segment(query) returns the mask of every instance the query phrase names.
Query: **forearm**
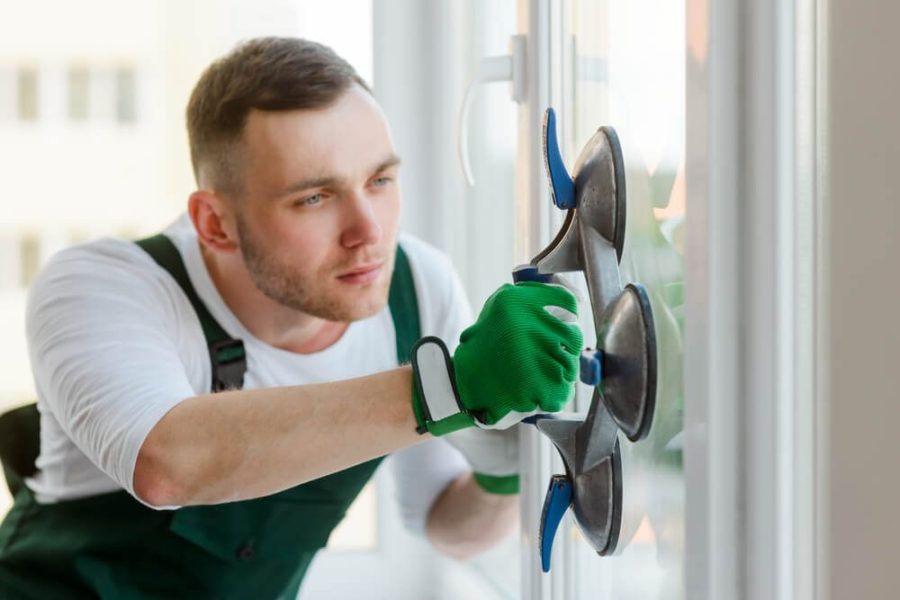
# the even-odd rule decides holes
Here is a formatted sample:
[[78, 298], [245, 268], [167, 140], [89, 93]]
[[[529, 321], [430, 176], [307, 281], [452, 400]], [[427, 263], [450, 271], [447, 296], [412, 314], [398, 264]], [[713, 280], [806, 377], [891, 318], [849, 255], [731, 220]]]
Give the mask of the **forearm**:
[[135, 467], [134, 488], [141, 498], [153, 505], [212, 504], [265, 496], [335, 472], [421, 441], [411, 407], [411, 368], [404, 367], [362, 378], [323, 384], [225, 392], [192, 397], [176, 406], [152, 430], [143, 444]]
[[466, 559], [493, 546], [511, 532], [518, 520], [519, 495], [501, 495], [488, 493], [481, 489], [470, 473], [460, 477], [448, 486], [435, 502], [429, 513], [426, 525], [426, 534], [432, 544], [445, 553], [456, 558]]

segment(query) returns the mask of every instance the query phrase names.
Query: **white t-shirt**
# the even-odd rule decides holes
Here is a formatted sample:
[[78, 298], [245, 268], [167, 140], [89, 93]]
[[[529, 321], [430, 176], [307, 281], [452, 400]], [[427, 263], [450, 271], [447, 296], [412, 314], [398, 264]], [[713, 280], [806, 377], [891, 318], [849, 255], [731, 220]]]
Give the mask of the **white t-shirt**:
[[[66, 249], [53, 257], [34, 283], [28, 299], [26, 328], [41, 417], [41, 453], [37, 462], [40, 472], [27, 482], [40, 502], [49, 503], [123, 489], [133, 495], [133, 473], [138, 452], [147, 434], [166, 413], [183, 400], [211, 390], [211, 370], [207, 346], [195, 311], [174, 279], [131, 241], [105, 239]], [[196, 234], [185, 214], [165, 231], [180, 251], [193, 286], [212, 315], [230, 335], [243, 341], [247, 354], [246, 389], [334, 381], [368, 375], [396, 367], [395, 330], [388, 306], [373, 317], [352, 323], [338, 341], [323, 351], [302, 355], [276, 348], [254, 337], [227, 308], [204, 266]], [[409, 257], [418, 299], [422, 335], [437, 335], [453, 346], [472, 318], [465, 294], [448, 257], [410, 235], [402, 235], [399, 242]], [[397, 475], [401, 513], [410, 529], [421, 531], [433, 500], [447, 484], [467, 470], [464, 460], [449, 444], [438, 438], [396, 453], [390, 458]]]

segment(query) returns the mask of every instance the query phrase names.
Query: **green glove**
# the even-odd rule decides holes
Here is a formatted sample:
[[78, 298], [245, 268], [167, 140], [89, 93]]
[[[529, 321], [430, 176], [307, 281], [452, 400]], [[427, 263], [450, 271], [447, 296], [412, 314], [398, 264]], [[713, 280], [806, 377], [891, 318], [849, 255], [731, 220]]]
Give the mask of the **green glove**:
[[452, 361], [443, 342], [435, 337], [422, 338], [413, 348], [412, 359], [414, 375], [413, 406], [420, 432], [441, 435], [473, 425], [485, 428], [505, 428], [536, 412], [556, 412], [562, 409], [574, 393], [579, 371], [579, 358], [583, 341], [577, 321], [577, 301], [570, 291], [558, 285], [525, 282], [515, 285], [505, 284], [487, 300], [475, 324], [463, 332]]

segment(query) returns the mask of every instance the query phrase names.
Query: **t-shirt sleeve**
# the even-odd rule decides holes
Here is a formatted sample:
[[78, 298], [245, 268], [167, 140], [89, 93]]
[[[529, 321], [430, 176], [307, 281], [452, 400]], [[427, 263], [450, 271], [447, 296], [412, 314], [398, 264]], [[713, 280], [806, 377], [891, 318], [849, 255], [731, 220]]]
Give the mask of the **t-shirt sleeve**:
[[440, 322], [438, 337], [444, 340], [452, 354], [458, 344], [462, 331], [473, 323], [472, 311], [460, 279], [454, 268], [449, 273], [450, 280], [447, 293], [447, 308], [444, 319]]
[[463, 285], [449, 257], [424, 242], [410, 236], [404, 236], [403, 245], [411, 255], [411, 262], [419, 303], [422, 331], [422, 335], [435, 335], [443, 340], [452, 354], [463, 330], [473, 323], [472, 311]]
[[443, 439], [436, 438], [394, 453], [388, 460], [396, 483], [397, 502], [401, 519], [408, 531], [424, 536], [427, 517], [434, 502], [447, 486], [462, 475], [468, 473], [470, 469], [462, 455]]
[[187, 325], [172, 317], [191, 307], [173, 284], [141, 249], [126, 242], [109, 240], [62, 252], [50, 261], [30, 290], [26, 315], [26, 328], [30, 358], [42, 409], [49, 409], [71, 440], [90, 460], [133, 496], [134, 465], [145, 438], [160, 419], [178, 403], [194, 394], [177, 341]]

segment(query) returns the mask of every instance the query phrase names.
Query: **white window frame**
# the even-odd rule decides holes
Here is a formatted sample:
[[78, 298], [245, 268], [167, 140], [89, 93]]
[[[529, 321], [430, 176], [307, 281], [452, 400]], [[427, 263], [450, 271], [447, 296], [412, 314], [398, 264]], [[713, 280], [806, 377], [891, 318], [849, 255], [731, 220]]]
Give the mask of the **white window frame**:
[[[516, 192], [517, 204], [516, 257], [522, 263], [527, 262], [547, 245], [559, 224], [561, 212], [553, 206], [545, 173], [542, 149], [542, 129], [543, 113], [548, 106], [559, 106], [564, 99], [564, 88], [562, 75], [564, 27], [562, 3], [542, 0], [518, 0], [519, 34], [525, 36], [526, 88], [525, 101], [520, 103]], [[520, 557], [521, 595], [522, 599], [541, 600], [564, 597], [566, 586], [566, 561], [568, 543], [554, 543], [551, 572], [543, 575], [537, 547], [543, 501], [551, 475], [562, 470], [561, 462], [551, 443], [532, 428], [522, 426], [520, 441], [521, 460], [523, 465], [520, 501], [521, 526]], [[560, 527], [559, 539], [564, 541], [570, 516]], [[566, 114], [558, 113], [560, 131], [564, 131]]]
[[701, 598], [809, 598], [814, 591], [815, 389], [815, 334], [817, 258], [813, 243], [816, 228], [814, 135], [815, 11], [811, 2], [727, 0], [709, 4], [688, 2], [688, 39], [705, 40], [703, 61], [689, 59], [687, 75], [687, 288], [686, 374], [687, 596]]
[[[817, 260], [814, 244], [818, 217], [815, 202], [816, 162], [811, 142], [815, 131], [815, 0], [690, 2], [686, 2], [689, 45], [698, 44], [701, 57], [687, 55], [687, 225], [685, 371], [686, 403], [685, 426], [686, 546], [684, 598], [811, 598], [815, 588], [815, 339]], [[521, 258], [528, 258], [549, 241], [556, 214], [551, 209], [541, 160], [540, 127], [543, 108], [563, 101], [562, 3], [545, 0], [519, 0], [521, 33], [527, 34], [527, 98], [520, 111], [518, 188], [520, 204], [518, 239]], [[566, 582], [565, 552], [557, 551], [555, 569], [548, 577], [539, 572], [535, 543], [544, 488], [553, 466], [552, 448], [528, 432], [522, 442], [527, 465], [522, 497], [522, 597], [534, 600], [576, 597]]]

